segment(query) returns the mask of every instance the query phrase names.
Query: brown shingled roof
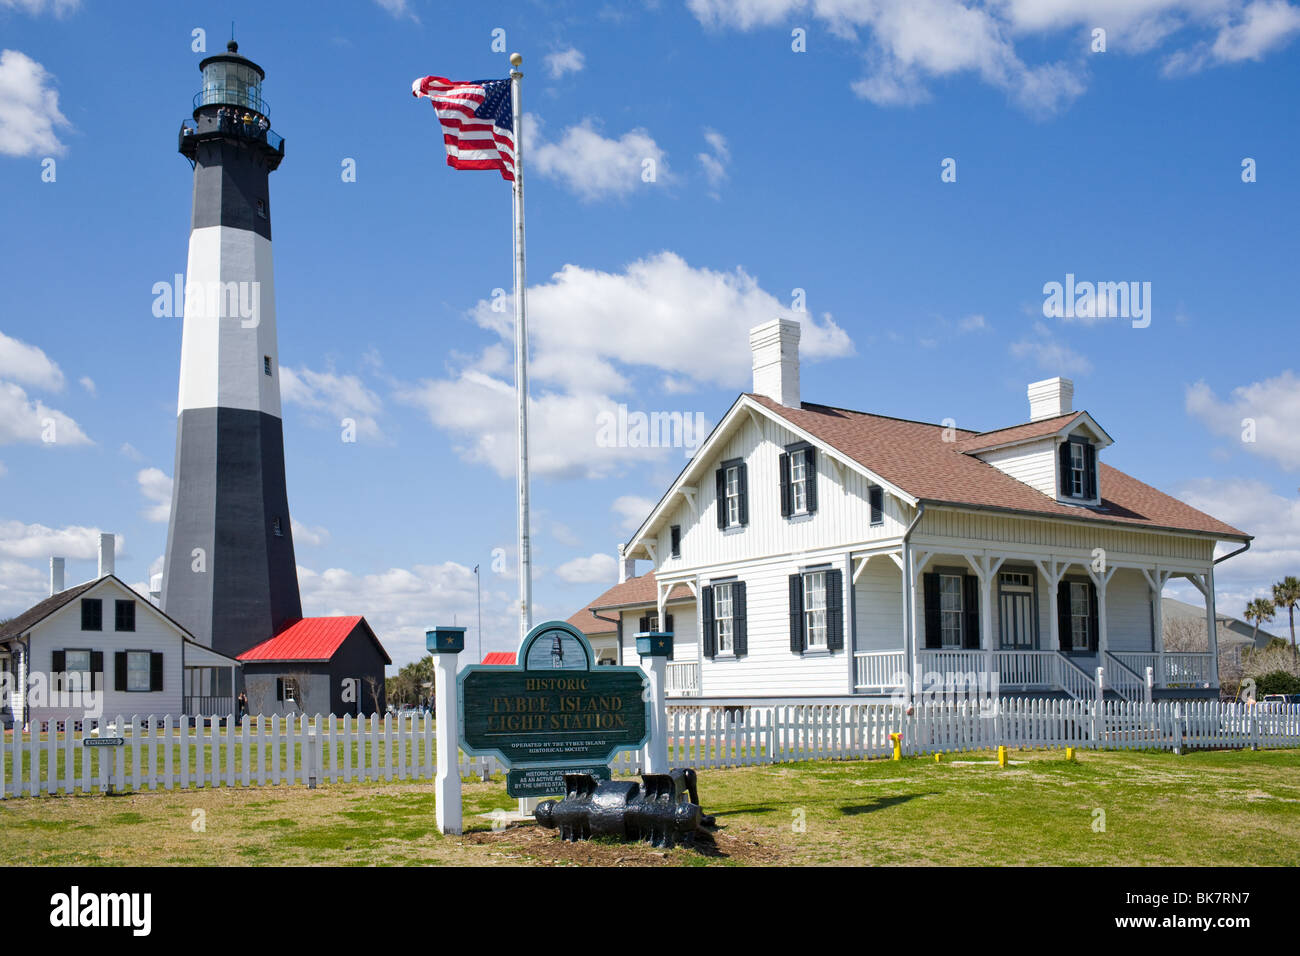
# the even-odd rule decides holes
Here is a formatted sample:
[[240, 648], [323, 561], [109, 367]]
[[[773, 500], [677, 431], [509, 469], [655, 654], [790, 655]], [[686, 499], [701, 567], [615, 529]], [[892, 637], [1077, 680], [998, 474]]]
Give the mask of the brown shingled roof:
[[967, 453], [1053, 435], [1085, 413], [1075, 412], [1064, 415], [1038, 421], [976, 434], [960, 440], [954, 444], [958, 450]]
[[[747, 397], [830, 446], [917, 499], [941, 504], [1036, 514], [1071, 520], [1190, 531], [1245, 539], [1250, 536], [1108, 465], [1099, 464], [1100, 485], [1104, 495], [1100, 507], [1090, 508], [1063, 504], [960, 449], [965, 440], [983, 436], [957, 429], [958, 442], [944, 442], [942, 426], [805, 403], [799, 409], [789, 408], [763, 396], [751, 394]], [[1037, 428], [1055, 420], [1046, 420], [1023, 428]]]
[[[609, 588], [586, 607], [570, 617], [567, 621], [585, 634], [597, 634], [610, 633], [616, 629], [616, 623], [597, 618], [593, 612], [641, 606], [657, 606], [655, 573], [650, 571]], [[693, 599], [690, 589], [684, 585], [680, 584], [673, 587], [668, 598], [669, 604]]]

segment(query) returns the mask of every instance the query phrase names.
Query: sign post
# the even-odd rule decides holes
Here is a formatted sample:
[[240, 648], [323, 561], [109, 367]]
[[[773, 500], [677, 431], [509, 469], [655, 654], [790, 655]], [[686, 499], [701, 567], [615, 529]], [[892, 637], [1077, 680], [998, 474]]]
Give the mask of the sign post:
[[465, 627], [438, 627], [426, 632], [426, 647], [433, 654], [435, 663], [435, 704], [437, 763], [435, 798], [436, 823], [441, 833], [458, 835], [462, 833], [462, 797], [459, 767], [459, 737], [456, 675], [459, 654], [464, 646]]
[[645, 665], [649, 685], [647, 694], [651, 718], [650, 735], [645, 747], [644, 757], [646, 772], [653, 774], [666, 774], [670, 772], [668, 752], [666, 710], [666, 663], [672, 657], [673, 637], [672, 632], [643, 632], [636, 635], [636, 648]]
[[510, 796], [525, 798], [564, 793], [563, 774], [580, 772], [607, 777], [609, 763], [619, 751], [640, 749], [649, 737], [651, 716], [646, 674], [638, 667], [597, 666], [586, 636], [565, 622], [553, 621], [535, 626], [523, 641], [516, 666], [468, 666], [458, 676], [461, 747], [469, 754], [496, 756], [510, 772], [506, 783]]

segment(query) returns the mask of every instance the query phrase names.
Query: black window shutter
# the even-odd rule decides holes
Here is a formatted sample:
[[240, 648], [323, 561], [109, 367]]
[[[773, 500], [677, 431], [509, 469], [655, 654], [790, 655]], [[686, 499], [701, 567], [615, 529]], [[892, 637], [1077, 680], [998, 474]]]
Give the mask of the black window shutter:
[[1067, 441], [1061, 444], [1058, 454], [1059, 460], [1059, 483], [1061, 496], [1070, 496], [1072, 491], [1071, 478], [1071, 442]]
[[1069, 652], [1072, 648], [1071, 628], [1072, 620], [1070, 594], [1071, 584], [1067, 581], [1062, 581], [1058, 587], [1057, 610], [1059, 638], [1059, 650]]
[[283, 678], [276, 677], [276, 701], [284, 701], [284, 682]]
[[52, 669], [53, 673], [52, 682], [55, 690], [62, 691], [64, 688], [63, 676], [66, 669], [66, 654], [64, 650], [54, 650], [52, 653]]
[[804, 621], [802, 599], [802, 574], [794, 574], [789, 577], [790, 646], [792, 653], [802, 654], [804, 647]]
[[114, 687], [116, 691], [127, 691], [127, 670], [128, 664], [127, 653], [118, 651], [114, 655], [114, 664], [115, 678]]
[[925, 647], [929, 649], [939, 649], [942, 645], [940, 602], [940, 586], [939, 575], [935, 573], [928, 573], [923, 575], [925, 622]]
[[164, 656], [162, 652], [152, 652], [150, 656], [150, 687], [151, 691], [162, 691], [164, 678], [163, 663]]
[[874, 486], [869, 489], [870, 521], [871, 525], [880, 524], [883, 520], [883, 489], [878, 486]]
[[703, 655], [710, 660], [716, 656], [716, 639], [713, 603], [713, 586], [706, 586], [701, 589], [702, 635]]
[[815, 512], [818, 506], [816, 457], [815, 450], [809, 446], [805, 451], [805, 465], [807, 480], [806, 488], [807, 502], [807, 512], [811, 514]]
[[827, 648], [831, 651], [842, 650], [844, 646], [842, 581], [842, 571], [837, 568], [826, 573]]
[[717, 526], [719, 530], [725, 529], [727, 525], [726, 482], [724, 468], [719, 468], [715, 474], [716, 496], [716, 512]]
[[792, 514], [791, 489], [791, 480], [790, 455], [786, 453], [780, 453], [779, 460], [780, 494], [781, 516], [788, 517]]
[[731, 584], [732, 596], [733, 624], [733, 644], [734, 654], [738, 657], [747, 655], [747, 621], [746, 598], [746, 586], [744, 582], [738, 581]]
[[980, 595], [978, 578], [973, 575], [964, 575], [962, 580], [964, 616], [963, 629], [963, 649], [980, 649]]
[[1084, 446], [1085, 452], [1085, 468], [1086, 496], [1090, 499], [1097, 497], [1097, 472], [1096, 447], [1090, 443]]
[[639, 618], [638, 625], [638, 633], [645, 633], [650, 630], [649, 623], [649, 615], [644, 615]]
[[1099, 643], [1099, 620], [1096, 587], [1090, 582], [1087, 586], [1088, 590], [1089, 610], [1089, 647], [1092, 652], [1098, 651]]
[[674, 633], [673, 622], [673, 614], [665, 614], [661, 630], [666, 633]]
[[739, 495], [739, 521], [740, 525], [744, 526], [748, 524], [747, 488], [747, 464], [741, 463], [736, 466], [738, 471]]
[[101, 680], [100, 676], [104, 669], [103, 653], [99, 651], [92, 651], [90, 655], [91, 661], [91, 690], [99, 689]]

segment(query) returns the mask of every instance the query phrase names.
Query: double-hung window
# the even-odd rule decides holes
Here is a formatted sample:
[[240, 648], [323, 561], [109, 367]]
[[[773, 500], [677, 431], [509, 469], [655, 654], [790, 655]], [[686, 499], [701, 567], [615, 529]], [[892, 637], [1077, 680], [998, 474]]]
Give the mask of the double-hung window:
[[127, 691], [141, 691], [146, 692], [152, 690], [151, 679], [151, 654], [147, 651], [126, 651], [127, 661]]
[[91, 650], [66, 650], [64, 661], [64, 670], [65, 678], [62, 685], [65, 689], [72, 690], [87, 691], [91, 689]]
[[1070, 481], [1071, 495], [1075, 497], [1085, 497], [1087, 485], [1087, 470], [1084, 445], [1073, 441], [1070, 445]]
[[717, 646], [717, 652], [723, 654], [734, 654], [735, 622], [734, 618], [732, 584], [720, 584], [713, 587], [714, 612]]
[[1080, 582], [1070, 582], [1070, 629], [1071, 647], [1075, 650], [1088, 650], [1090, 646], [1090, 634], [1091, 630], [1090, 613], [1089, 584]]
[[725, 487], [726, 521], [727, 527], [739, 526], [741, 522], [740, 507], [740, 485], [739, 466], [732, 465], [725, 469]]
[[790, 482], [791, 508], [792, 514], [808, 514], [808, 482], [807, 449], [799, 449], [790, 453]]
[[940, 606], [941, 648], [962, 648], [963, 607], [962, 576], [953, 574], [940, 574]]
[[807, 573], [803, 579], [803, 601], [805, 624], [806, 646], [810, 649], [827, 648], [826, 571]]

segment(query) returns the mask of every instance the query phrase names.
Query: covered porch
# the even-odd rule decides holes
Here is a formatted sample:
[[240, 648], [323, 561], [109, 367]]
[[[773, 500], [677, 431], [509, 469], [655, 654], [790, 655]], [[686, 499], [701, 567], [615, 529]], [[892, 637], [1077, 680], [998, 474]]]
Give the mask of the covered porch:
[[[853, 553], [854, 692], [867, 695], [914, 695], [959, 692], [1004, 695], [1039, 694], [1081, 699], [1109, 696], [1138, 701], [1170, 696], [1215, 696], [1218, 687], [1213, 576], [1213, 565], [1140, 560], [1130, 555], [1108, 557], [1104, 551], [1039, 553], [988, 548], [973, 549], [943, 542], [918, 542]], [[1205, 596], [1209, 646], [1203, 653], [1165, 651], [1160, 595], [1166, 583], [1176, 577], [1186, 578]]]

